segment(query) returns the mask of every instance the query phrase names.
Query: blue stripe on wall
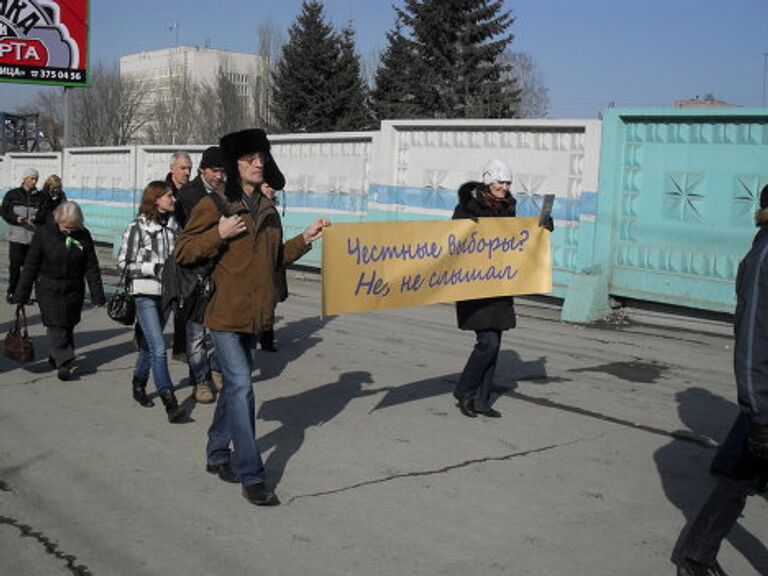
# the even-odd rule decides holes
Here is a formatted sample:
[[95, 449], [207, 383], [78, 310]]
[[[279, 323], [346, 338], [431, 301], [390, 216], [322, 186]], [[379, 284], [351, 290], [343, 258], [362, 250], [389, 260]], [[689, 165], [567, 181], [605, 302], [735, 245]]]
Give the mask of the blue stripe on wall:
[[89, 188], [67, 188], [66, 192], [68, 199], [76, 201], [81, 200], [116, 202], [125, 203], [126, 205], [133, 206], [134, 202], [138, 205], [141, 195], [141, 191], [135, 191], [128, 189], [111, 189]]
[[[371, 200], [383, 205], [402, 206], [415, 209], [441, 210], [452, 211], [457, 201], [457, 194], [454, 190], [389, 186], [373, 184], [369, 187]], [[596, 215], [596, 193], [583, 193], [581, 199], [571, 199], [563, 197], [556, 197], [552, 211], [553, 219], [563, 221], [578, 221], [580, 215]], [[539, 214], [542, 200], [541, 196], [533, 196], [525, 194], [516, 194], [518, 216], [525, 217], [535, 216]]]
[[597, 192], [582, 192], [581, 196], [580, 215], [591, 216], [597, 216]]

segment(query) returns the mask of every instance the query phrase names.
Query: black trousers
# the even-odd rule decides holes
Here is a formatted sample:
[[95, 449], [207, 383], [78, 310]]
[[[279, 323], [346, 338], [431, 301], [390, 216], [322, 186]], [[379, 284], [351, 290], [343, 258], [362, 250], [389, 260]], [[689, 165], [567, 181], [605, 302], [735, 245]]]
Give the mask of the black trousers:
[[73, 327], [47, 327], [47, 340], [49, 348], [49, 355], [54, 361], [57, 368], [67, 364], [73, 361], [75, 356], [74, 349]]
[[494, 377], [499, 354], [502, 332], [498, 330], [475, 331], [476, 337], [476, 343], [468, 359], [457, 384], [454, 390], [454, 396], [459, 400], [473, 399], [476, 408], [481, 411], [490, 408]]
[[14, 293], [19, 280], [21, 271], [30, 245], [14, 242], [9, 242], [9, 260], [10, 264], [9, 269], [9, 275], [8, 294], [12, 294]]
[[736, 523], [745, 507], [747, 497], [755, 492], [757, 482], [755, 478], [737, 480], [721, 477], [705, 503], [689, 527], [678, 550], [678, 555], [707, 565], [713, 565], [722, 542]]
[[182, 354], [186, 354], [187, 350], [187, 340], [186, 333], [187, 315], [185, 309], [181, 309], [177, 307], [174, 310], [174, 327], [172, 349], [172, 355]]

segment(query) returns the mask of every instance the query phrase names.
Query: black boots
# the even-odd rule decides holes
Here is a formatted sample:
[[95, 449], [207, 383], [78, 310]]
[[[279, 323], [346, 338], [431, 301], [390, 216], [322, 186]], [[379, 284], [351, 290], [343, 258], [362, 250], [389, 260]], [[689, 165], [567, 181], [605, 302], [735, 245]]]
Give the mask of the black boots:
[[147, 396], [146, 391], [147, 381], [141, 381], [133, 380], [132, 385], [133, 399], [143, 407], [152, 407], [156, 404]]
[[273, 329], [269, 329], [261, 332], [259, 336], [259, 343], [262, 350], [269, 352], [277, 352], [278, 350], [275, 344], [275, 333]]
[[170, 387], [161, 391], [159, 395], [165, 408], [169, 422], [174, 423], [183, 422], [186, 417], [184, 409], [179, 405], [174, 392]]

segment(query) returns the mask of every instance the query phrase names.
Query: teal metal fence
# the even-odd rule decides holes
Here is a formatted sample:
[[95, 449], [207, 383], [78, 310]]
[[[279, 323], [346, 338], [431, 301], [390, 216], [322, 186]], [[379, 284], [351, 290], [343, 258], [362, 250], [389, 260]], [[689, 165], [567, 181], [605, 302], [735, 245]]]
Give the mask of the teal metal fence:
[[734, 283], [738, 263], [748, 248], [754, 232], [754, 216], [761, 188], [768, 183], [768, 109], [730, 109], [710, 110], [607, 110], [604, 116], [596, 222], [593, 237], [582, 239], [594, 245], [581, 263], [583, 276], [568, 292], [564, 319], [587, 320], [602, 316], [607, 312], [608, 295], [645, 300], [714, 311], [733, 312], [735, 304]]

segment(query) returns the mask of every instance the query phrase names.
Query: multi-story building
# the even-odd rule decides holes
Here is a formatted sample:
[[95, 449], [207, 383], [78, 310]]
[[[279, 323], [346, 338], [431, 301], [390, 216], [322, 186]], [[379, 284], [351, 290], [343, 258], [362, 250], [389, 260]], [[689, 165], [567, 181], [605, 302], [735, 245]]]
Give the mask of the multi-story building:
[[234, 86], [237, 95], [241, 100], [250, 118], [256, 118], [260, 91], [265, 79], [265, 68], [264, 59], [261, 55], [210, 49], [198, 47], [180, 46], [163, 49], [126, 55], [120, 58], [120, 77], [135, 81], [141, 85], [141, 107], [151, 117], [157, 102], [167, 103], [179, 97], [180, 87], [206, 85], [216, 88], [219, 76], [222, 71]]

